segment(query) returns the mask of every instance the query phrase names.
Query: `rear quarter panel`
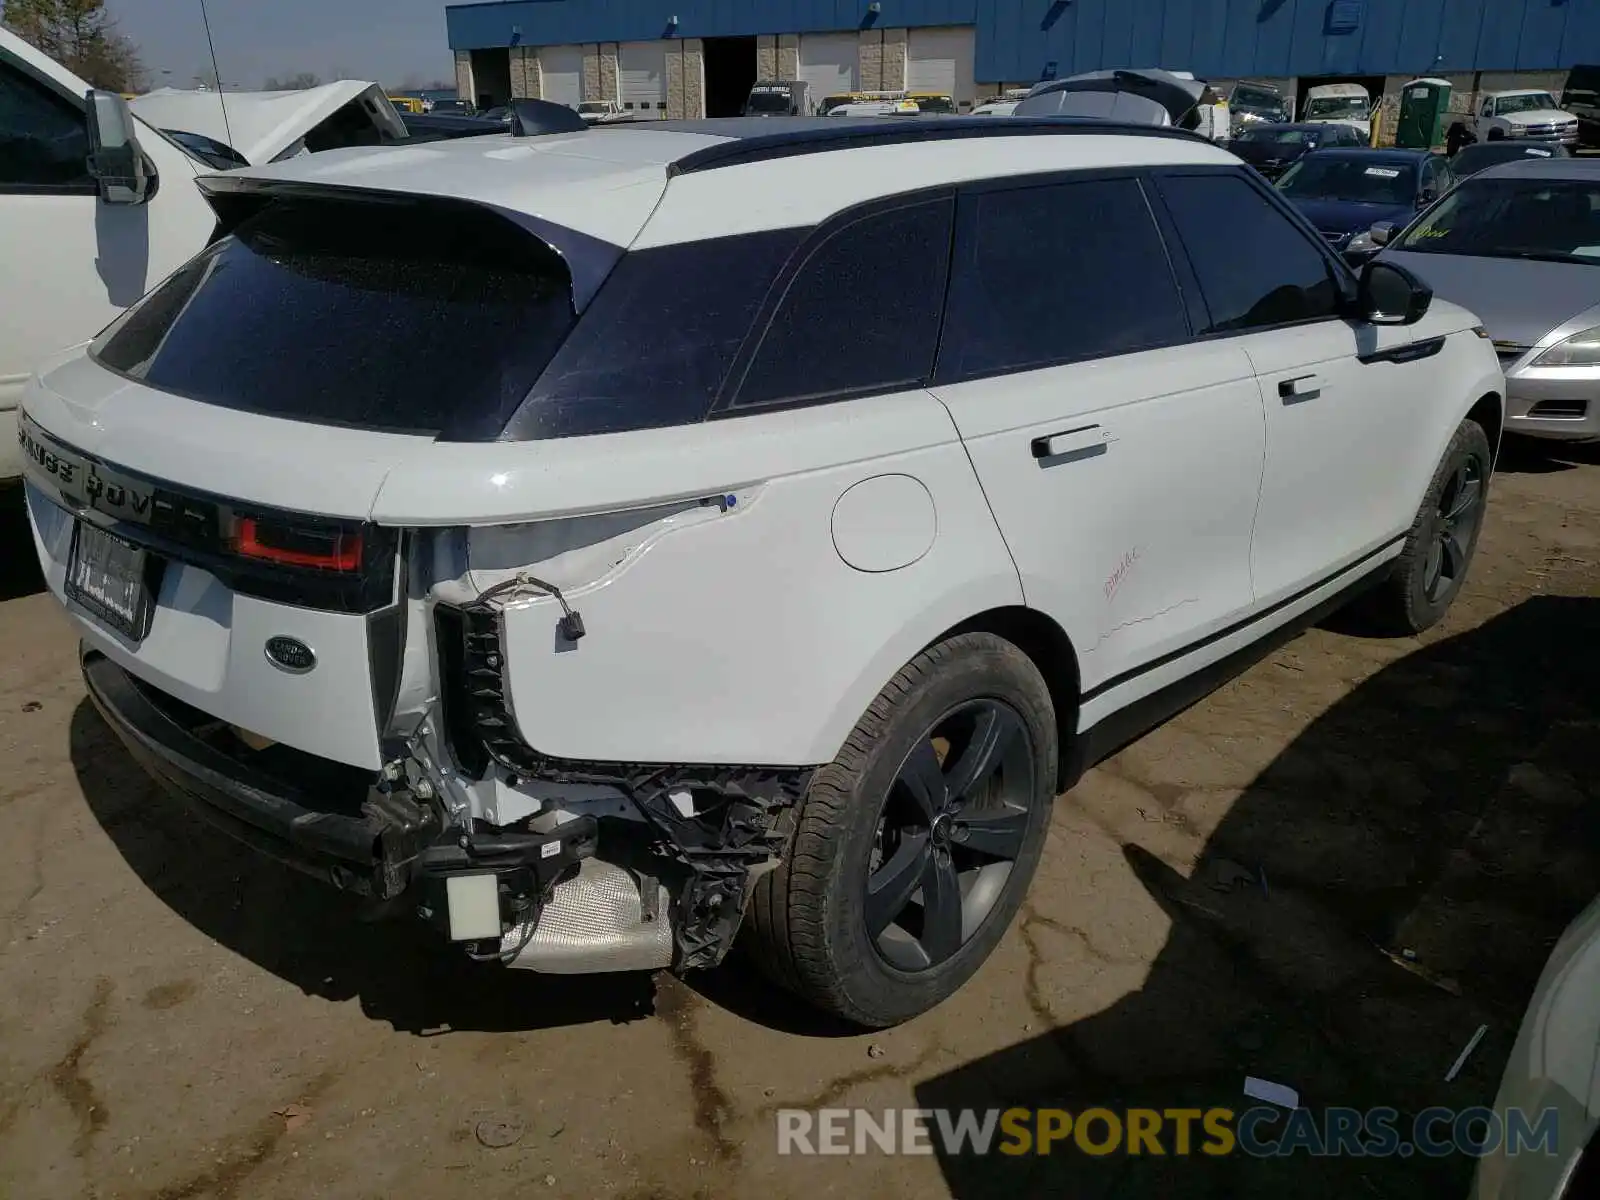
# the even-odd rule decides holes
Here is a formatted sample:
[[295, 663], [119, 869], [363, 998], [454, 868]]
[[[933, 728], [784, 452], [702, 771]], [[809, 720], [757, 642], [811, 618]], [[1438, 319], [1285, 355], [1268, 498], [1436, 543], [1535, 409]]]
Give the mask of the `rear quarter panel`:
[[[680, 454], [657, 453], [630, 472], [628, 453], [567, 446], [567, 470], [632, 488], [632, 508], [701, 496], [734, 495], [738, 503], [642, 536], [616, 558], [557, 582], [584, 621], [588, 634], [575, 644], [558, 637], [559, 605], [545, 597], [506, 610], [503, 627], [510, 705], [524, 740], [544, 754], [587, 760], [792, 765], [829, 762], [884, 683], [941, 632], [984, 609], [1022, 602], [1017, 575], [947, 411], [927, 393], [917, 392], [722, 421], [670, 433]], [[551, 478], [536, 471], [528, 473], [529, 507]], [[561, 453], [559, 442], [532, 451]]]

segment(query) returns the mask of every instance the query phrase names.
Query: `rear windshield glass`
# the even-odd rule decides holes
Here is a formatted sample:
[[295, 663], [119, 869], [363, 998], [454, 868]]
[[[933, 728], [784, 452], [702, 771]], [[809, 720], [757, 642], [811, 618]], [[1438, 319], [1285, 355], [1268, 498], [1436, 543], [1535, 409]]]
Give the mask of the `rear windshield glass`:
[[466, 205], [316, 199], [275, 201], [184, 266], [102, 334], [90, 351], [104, 366], [156, 388], [217, 405], [285, 418], [469, 439], [495, 437], [574, 325], [569, 273], [554, 250], [503, 218]]

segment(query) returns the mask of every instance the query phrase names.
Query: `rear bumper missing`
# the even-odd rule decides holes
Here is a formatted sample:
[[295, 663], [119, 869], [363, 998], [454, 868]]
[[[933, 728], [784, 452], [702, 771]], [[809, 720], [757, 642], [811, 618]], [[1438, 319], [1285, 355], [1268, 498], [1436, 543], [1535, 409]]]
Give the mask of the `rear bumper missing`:
[[202, 820], [263, 855], [346, 890], [381, 900], [401, 894], [409, 884], [410, 866], [418, 851], [418, 839], [387, 820], [365, 810], [352, 793], [347, 812], [329, 811], [326, 796], [313, 797], [299, 786], [266, 776], [207, 741], [199, 733], [204, 716], [145, 686], [100, 652], [85, 647], [80, 650], [82, 672], [91, 701], [141, 767]]

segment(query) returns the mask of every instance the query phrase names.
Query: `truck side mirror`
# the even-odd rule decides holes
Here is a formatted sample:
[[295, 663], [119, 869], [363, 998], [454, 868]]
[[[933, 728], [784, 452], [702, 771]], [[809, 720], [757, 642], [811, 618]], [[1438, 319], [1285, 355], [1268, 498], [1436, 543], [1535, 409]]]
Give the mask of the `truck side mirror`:
[[137, 138], [135, 122], [127, 102], [117, 93], [91, 89], [86, 95], [86, 118], [90, 152], [87, 164], [89, 172], [98, 183], [100, 200], [106, 204], [125, 205], [143, 204], [154, 194], [157, 182], [156, 172], [145, 156]]

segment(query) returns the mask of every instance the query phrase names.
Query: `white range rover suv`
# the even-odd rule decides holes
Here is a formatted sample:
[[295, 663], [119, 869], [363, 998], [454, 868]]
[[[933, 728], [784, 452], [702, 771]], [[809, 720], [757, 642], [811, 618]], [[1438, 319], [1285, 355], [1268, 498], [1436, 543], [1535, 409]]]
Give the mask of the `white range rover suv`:
[[25, 394], [21, 429], [30, 516], [49, 585], [78, 626], [88, 693], [134, 755], [193, 812], [273, 856], [429, 921], [471, 955], [552, 972], [708, 967], [721, 962], [742, 925], [774, 976], [820, 1006], [867, 1026], [900, 1022], [948, 997], [992, 952], [1034, 875], [1054, 801], [1091, 764], [1196, 699], [1288, 634], [1363, 591], [1372, 619], [1420, 631], [1452, 603], [1472, 558], [1502, 420], [1503, 376], [1474, 317], [1382, 262], [1353, 277], [1308, 224], [1230, 154], [1184, 132], [1098, 122], [934, 118], [889, 122], [724, 120], [342, 151], [202, 179], [220, 223], [213, 243], [91, 342], [48, 362]]

